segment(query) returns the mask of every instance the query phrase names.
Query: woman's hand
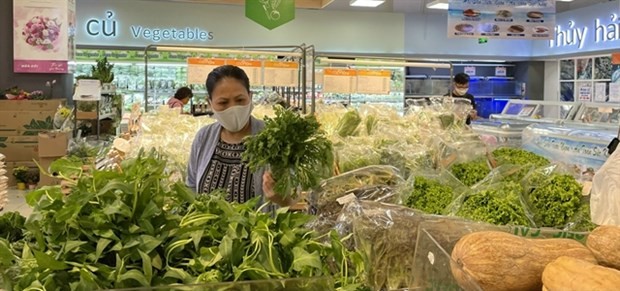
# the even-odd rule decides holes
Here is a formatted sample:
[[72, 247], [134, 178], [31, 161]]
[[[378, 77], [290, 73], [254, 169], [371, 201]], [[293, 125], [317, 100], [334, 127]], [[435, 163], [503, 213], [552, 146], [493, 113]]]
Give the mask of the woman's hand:
[[286, 207], [290, 206], [294, 204], [294, 202], [291, 198], [287, 197], [288, 198], [283, 198], [274, 191], [275, 181], [272, 176], [270, 171], [265, 171], [263, 175], [263, 185], [262, 185], [265, 198], [270, 201], [282, 207]]

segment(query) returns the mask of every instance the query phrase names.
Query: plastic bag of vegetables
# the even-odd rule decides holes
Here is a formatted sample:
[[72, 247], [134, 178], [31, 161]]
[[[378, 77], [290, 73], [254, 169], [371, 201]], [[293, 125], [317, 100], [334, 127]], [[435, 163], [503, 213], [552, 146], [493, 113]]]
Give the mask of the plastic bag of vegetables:
[[536, 226], [532, 212], [528, 206], [527, 200], [523, 195], [523, 187], [518, 183], [513, 181], [509, 181], [494, 183], [496, 179], [489, 179], [486, 183], [477, 185], [471, 190], [466, 192], [456, 199], [451, 203], [449, 213], [452, 215], [476, 221], [485, 222], [497, 225], [509, 225]]
[[529, 175], [524, 178], [523, 183], [525, 189], [525, 196], [534, 214], [536, 224], [541, 227], [545, 227], [564, 228], [570, 220], [577, 212], [581, 206], [583, 186], [570, 174], [557, 165], [553, 165], [532, 171]]
[[339, 217], [336, 228], [342, 237], [352, 233], [354, 238], [354, 247], [364, 258], [366, 274], [366, 285], [373, 290], [397, 290], [415, 287], [412, 272], [414, 265], [414, 256], [418, 233], [418, 225], [423, 221], [429, 219], [438, 219], [438, 216], [426, 215], [420, 211], [403, 206], [370, 201], [362, 201], [358, 199], [354, 199], [346, 204]]
[[338, 200], [345, 196], [350, 195], [359, 199], [398, 204], [401, 203], [400, 187], [404, 185], [404, 180], [400, 175], [398, 170], [391, 166], [385, 166], [377, 165], [362, 168], [348, 172], [342, 174], [325, 180], [321, 182], [320, 186], [309, 193], [307, 198], [311, 211], [319, 216], [315, 225], [320, 227], [319, 231], [323, 231], [329, 229], [334, 225], [336, 220], [342, 209], [342, 205]]
[[449, 213], [448, 206], [458, 197], [463, 193], [468, 190], [466, 186], [457, 179], [447, 170], [441, 170], [438, 172], [414, 172], [407, 181], [407, 186], [403, 192], [403, 204], [411, 208], [417, 209], [427, 213], [440, 215]]

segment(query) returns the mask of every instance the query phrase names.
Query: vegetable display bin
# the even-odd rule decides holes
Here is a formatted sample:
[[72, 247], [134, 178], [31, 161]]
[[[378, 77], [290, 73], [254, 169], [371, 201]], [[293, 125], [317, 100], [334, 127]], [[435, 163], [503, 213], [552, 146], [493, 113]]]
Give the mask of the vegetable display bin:
[[521, 147], [522, 132], [530, 123], [483, 120], [472, 121], [472, 129], [479, 134], [484, 142], [489, 145], [513, 147]]
[[334, 285], [334, 279], [330, 277], [317, 277], [315, 278], [300, 278], [276, 280], [260, 280], [250, 281], [228, 282], [198, 284], [186, 285], [176, 285], [152, 287], [129, 288], [123, 289], [108, 289], [111, 291], [295, 291], [299, 290], [318, 291], [335, 290]]
[[[415, 254], [413, 274], [417, 288], [423, 288], [427, 290], [458, 290], [462, 288], [453, 277], [451, 268], [461, 268], [451, 258], [452, 251], [458, 241], [467, 234], [480, 231], [503, 231], [519, 236], [532, 239], [555, 238], [566, 238], [575, 240], [585, 244], [588, 233], [584, 232], [574, 232], [548, 228], [533, 228], [522, 226], [498, 226], [447, 217], [445, 219], [425, 220], [418, 225], [418, 236]], [[466, 275], [467, 290], [482, 290], [474, 281]]]

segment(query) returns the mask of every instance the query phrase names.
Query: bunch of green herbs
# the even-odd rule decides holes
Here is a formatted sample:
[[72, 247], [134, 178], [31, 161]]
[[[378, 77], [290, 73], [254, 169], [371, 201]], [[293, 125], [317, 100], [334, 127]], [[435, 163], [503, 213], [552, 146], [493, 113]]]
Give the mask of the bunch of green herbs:
[[276, 106], [274, 118], [266, 117], [264, 129], [256, 135], [248, 137], [245, 141], [245, 150], [243, 157], [252, 171], [268, 166], [275, 180], [274, 192], [284, 197], [296, 194], [297, 187], [306, 190], [317, 186], [321, 179], [331, 176], [333, 167], [334, 157], [332, 144], [328, 139], [314, 116], [302, 116], [292, 111]]

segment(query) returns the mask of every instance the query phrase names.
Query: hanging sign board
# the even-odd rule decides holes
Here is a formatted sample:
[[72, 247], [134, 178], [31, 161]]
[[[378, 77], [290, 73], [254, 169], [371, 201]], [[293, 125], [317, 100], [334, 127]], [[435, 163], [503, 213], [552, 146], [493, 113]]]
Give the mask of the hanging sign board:
[[389, 94], [390, 90], [391, 72], [387, 70], [357, 70], [357, 88], [356, 93], [369, 94]]
[[19, 0], [13, 1], [13, 60], [14, 72], [19, 73], [70, 73], [69, 63], [75, 59], [75, 29], [76, 23], [75, 0]]
[[248, 77], [250, 82], [250, 86], [259, 86], [263, 84], [262, 79], [262, 62], [257, 60], [227, 60], [226, 63], [228, 65], [233, 65], [239, 67], [244, 70]]
[[265, 61], [264, 64], [264, 82], [263, 82], [265, 86], [273, 86], [294, 87], [298, 86], [299, 74], [299, 64], [296, 62], [268, 61]]
[[448, 37], [455, 38], [465, 37], [480, 38], [535, 39], [539, 40], [552, 39], [554, 35], [556, 12], [555, 0], [487, 0], [483, 1], [461, 0], [449, 0], [448, 25]]
[[194, 57], [192, 58], [188, 58], [187, 61], [188, 68], [187, 69], [187, 80], [188, 84], [199, 84], [203, 85], [206, 84], [206, 79], [208, 75], [211, 71], [217, 67], [224, 65], [227, 62], [223, 59], [214, 59], [200, 58]]
[[356, 70], [350, 69], [342, 69], [326, 68], [323, 72], [323, 93], [340, 93], [349, 94], [355, 92], [356, 84], [356, 78], [357, 74]]

